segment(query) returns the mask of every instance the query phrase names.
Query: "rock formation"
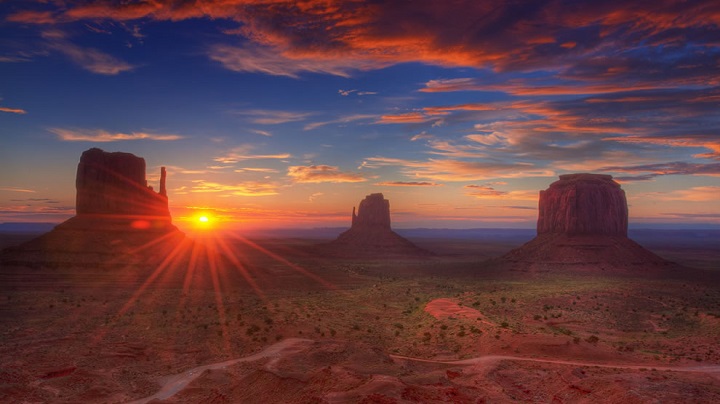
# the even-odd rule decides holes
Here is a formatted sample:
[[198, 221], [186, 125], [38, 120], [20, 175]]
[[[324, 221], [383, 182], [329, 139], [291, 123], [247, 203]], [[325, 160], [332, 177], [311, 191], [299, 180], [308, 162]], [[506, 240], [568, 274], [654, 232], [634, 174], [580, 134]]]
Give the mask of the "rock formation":
[[539, 213], [537, 227], [537, 234], [553, 233], [606, 235], [627, 236], [628, 210], [625, 195], [619, 184], [612, 180], [612, 176], [595, 174], [569, 174], [560, 176], [560, 180], [552, 183], [548, 189], [540, 192], [539, 201]]
[[389, 201], [384, 198], [382, 193], [376, 193], [365, 196], [367, 197], [360, 202], [357, 215], [353, 207], [351, 228], [385, 229], [391, 230], [390, 219], [390, 212]]
[[390, 204], [381, 193], [369, 194], [360, 203], [357, 212], [353, 207], [351, 228], [339, 235], [337, 239], [323, 247], [324, 252], [334, 255], [357, 257], [415, 256], [420, 255], [431, 255], [428, 251], [418, 247], [392, 230], [390, 223]]
[[166, 174], [164, 166], [161, 170], [160, 194], [147, 185], [144, 159], [128, 153], [109, 153], [93, 147], [83, 153], [77, 168], [76, 181], [76, 216], [56, 226], [52, 231], [26, 243], [5, 254], [3, 258], [14, 262], [47, 266], [69, 265], [74, 266], [87, 266], [102, 265], [118, 258], [123, 265], [133, 261], [144, 264], [149, 256], [164, 257], [184, 235], [173, 225], [169, 210], [165, 184]]
[[625, 194], [618, 183], [612, 180], [612, 176], [582, 173], [563, 175], [546, 190], [540, 191], [537, 235], [533, 240], [503, 256], [501, 260], [519, 264], [519, 269], [543, 266], [549, 267], [560, 265], [584, 266], [591, 269], [625, 268], [643, 265], [668, 265], [666, 261], [647, 250], [627, 237], [628, 219], [628, 210]]

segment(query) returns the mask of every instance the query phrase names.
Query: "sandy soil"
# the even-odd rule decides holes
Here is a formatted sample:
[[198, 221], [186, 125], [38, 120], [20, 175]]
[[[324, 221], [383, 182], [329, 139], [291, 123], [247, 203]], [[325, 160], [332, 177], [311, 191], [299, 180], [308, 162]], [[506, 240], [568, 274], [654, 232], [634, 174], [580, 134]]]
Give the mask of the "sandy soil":
[[183, 403], [210, 402], [474, 402], [720, 402], [720, 284], [713, 275], [701, 280], [605, 274], [584, 270], [580, 274], [504, 272], [472, 255], [386, 261], [327, 259], [302, 253], [303, 241], [273, 240], [255, 245], [238, 241], [230, 242], [224, 259], [211, 258], [209, 251], [196, 246], [193, 253], [165, 266], [85, 267], [35, 265], [31, 267], [0, 266], [0, 402], [114, 403], [155, 401]]

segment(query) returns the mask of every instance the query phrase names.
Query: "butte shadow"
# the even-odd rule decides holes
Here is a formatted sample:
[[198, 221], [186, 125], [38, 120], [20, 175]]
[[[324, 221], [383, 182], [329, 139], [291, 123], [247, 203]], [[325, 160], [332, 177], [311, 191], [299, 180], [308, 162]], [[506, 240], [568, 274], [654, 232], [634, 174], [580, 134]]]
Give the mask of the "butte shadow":
[[52, 231], [18, 246], [4, 250], [2, 257], [3, 264], [12, 264], [32, 267], [88, 267], [152, 263], [166, 257], [185, 236], [173, 225], [169, 210], [165, 184], [166, 178], [165, 168], [161, 167], [160, 192], [155, 192], [147, 183], [145, 171], [146, 164], [144, 159], [129, 153], [116, 152], [110, 153], [97, 148], [93, 148], [83, 152], [77, 168], [76, 181], [76, 216], [56, 226]]
[[624, 190], [608, 175], [580, 173], [564, 175], [539, 194], [539, 214], [537, 224], [537, 236], [529, 242], [499, 258], [498, 262], [515, 270], [559, 270], [565, 268], [576, 270], [606, 270], [656, 273], [661, 269], [680, 269], [681, 267], [663, 259], [627, 237], [628, 219], [628, 208]]
[[429, 251], [421, 248], [396, 233], [391, 229], [390, 208], [389, 200], [385, 199], [382, 193], [375, 193], [366, 196], [360, 203], [356, 213], [353, 207], [351, 228], [341, 234], [334, 241], [317, 246], [318, 253], [335, 257], [348, 258], [365, 258], [418, 257], [434, 255]]

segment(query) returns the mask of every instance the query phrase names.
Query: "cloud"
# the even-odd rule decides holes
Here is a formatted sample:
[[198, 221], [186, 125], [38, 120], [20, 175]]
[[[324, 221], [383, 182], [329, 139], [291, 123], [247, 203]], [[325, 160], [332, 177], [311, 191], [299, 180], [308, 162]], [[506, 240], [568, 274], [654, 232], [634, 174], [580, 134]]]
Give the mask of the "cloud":
[[292, 166], [288, 167], [287, 175], [292, 178], [294, 182], [301, 183], [315, 183], [332, 182], [330, 183], [363, 182], [368, 180], [357, 173], [348, 173], [340, 171], [338, 167], [325, 165], [313, 165], [309, 166]]
[[[581, 81], [600, 80], [631, 83], [638, 80], [660, 81], [666, 77], [687, 83], [710, 82], [716, 71], [719, 5], [711, 0], [684, 2], [664, 0], [652, 2], [652, 13], [645, 2], [606, 1], [542, 2], [527, 0], [512, 2], [482, 2], [467, 0], [452, 2], [360, 2], [331, 0], [298, 4], [294, 1], [231, 0], [196, 3], [171, 0], [154, 0], [150, 2], [109, 2], [99, 1], [47, 4], [42, 12], [20, 9], [7, 18], [17, 23], [33, 21], [57, 22], [108, 20], [121, 22], [134, 21], [177, 21], [201, 18], [237, 22], [238, 28], [223, 31], [229, 37], [241, 36], [248, 42], [242, 47], [220, 44], [211, 47], [210, 56], [232, 70], [296, 77], [302, 72], [317, 72], [344, 76], [355, 70], [378, 68], [400, 63], [417, 62], [448, 67], [472, 67], [495, 72], [560, 71], [563, 79]], [[438, 83], [447, 86], [464, 79], [457, 78]]]
[[411, 187], [429, 187], [440, 186], [444, 185], [432, 182], [402, 181], [388, 181], [384, 182], [377, 183], [374, 185], [383, 186], [390, 186]]
[[325, 194], [321, 192], [318, 192], [311, 194], [308, 199], [310, 201], [308, 202], [313, 202], [319, 198], [320, 197], [324, 195]]
[[693, 157], [698, 158], [706, 158], [716, 160], [720, 160], [720, 140], [717, 136], [711, 135], [681, 136], [664, 137], [660, 136], [641, 136], [613, 137], [603, 138], [607, 141], [613, 141], [623, 143], [630, 143], [656, 145], [671, 147], [702, 148], [709, 149], [711, 152], [695, 154]]
[[267, 183], [250, 181], [233, 184], [225, 184], [201, 180], [196, 180], [188, 192], [195, 193], [215, 193], [222, 194], [226, 196], [250, 196], [254, 197], [259, 196], [265, 196], [278, 195], [277, 186], [273, 183]]
[[437, 181], [460, 182], [466, 181], [485, 180], [497, 178], [551, 177], [555, 176], [554, 171], [536, 167], [532, 164], [519, 162], [507, 162], [464, 161], [453, 159], [430, 159], [426, 161], [379, 157], [371, 157], [364, 160], [362, 167], [367, 168], [374, 168], [390, 166], [400, 167], [400, 172], [409, 177], [424, 178]]
[[5, 107], [0, 107], [0, 112], [12, 113], [19, 114], [24, 114], [28, 113], [23, 109], [20, 109]]
[[142, 139], [161, 141], [170, 141], [182, 139], [183, 136], [171, 134], [154, 134], [142, 132], [134, 132], [129, 134], [123, 133], [112, 133], [104, 130], [96, 129], [72, 129], [52, 128], [48, 130], [57, 135], [60, 140], [67, 141], [109, 142], [132, 140], [144, 140]]
[[225, 164], [232, 164], [246, 160], [269, 159], [286, 159], [292, 157], [290, 153], [266, 154], [252, 154], [251, 152], [254, 147], [251, 145], [241, 145], [243, 146], [236, 147], [227, 152], [223, 155], [216, 157], [212, 160]]
[[80, 67], [93, 73], [105, 75], [116, 75], [123, 72], [132, 70], [136, 67], [99, 50], [91, 48], [87, 48], [76, 45], [67, 40], [64, 33], [56, 31], [48, 31], [43, 33], [43, 38], [47, 40], [48, 47], [63, 54]]
[[[501, 191], [496, 189], [489, 184], [485, 184], [483, 185], [467, 185], [463, 188], [467, 189], [466, 195], [481, 199], [498, 199], [521, 200], [538, 201], [538, 191], [521, 190], [507, 191]], [[523, 209], [527, 209], [524, 206]]]
[[216, 45], [211, 47], [208, 54], [211, 59], [220, 63], [227, 69], [237, 72], [260, 73], [271, 75], [298, 78], [301, 73], [318, 73], [329, 74], [344, 77], [349, 77], [352, 70], [362, 69], [367, 70], [371, 68], [381, 67], [381, 65], [367, 61], [347, 59], [339, 59], [317, 55], [294, 54], [290, 52], [282, 52], [276, 48], [255, 46], [256, 47], [243, 48], [227, 45]]
[[13, 187], [6, 187], [0, 186], [0, 191], [14, 192], [29, 193], [35, 193], [36, 191], [29, 189]]
[[663, 163], [629, 166], [612, 166], [604, 167], [600, 170], [607, 172], [641, 174], [637, 176], [623, 177], [618, 177], [618, 180], [626, 182], [633, 181], [645, 181], [659, 176], [676, 175], [697, 175], [720, 176], [720, 163], [705, 163], [670, 162]]
[[233, 111], [233, 113], [238, 115], [247, 116], [251, 122], [255, 124], [266, 125], [282, 124], [284, 123], [300, 121], [307, 119], [313, 113], [274, 110], [251, 109], [247, 110]]
[[245, 172], [249, 172], [268, 173], [277, 173], [278, 171], [279, 170], [268, 168], [248, 167], [242, 167], [244, 168], [239, 168], [234, 170], [234, 172], [240, 173]]
[[636, 195], [633, 199], [637, 199], [652, 198], [653, 200], [668, 201], [701, 202], [712, 202], [720, 200], [720, 186], [701, 186], [687, 189], [677, 190], [666, 192], [655, 192]]
[[353, 114], [355, 115], [344, 116], [333, 120], [320, 122], [316, 122], [310, 123], [304, 126], [304, 130], [312, 130], [324, 126], [331, 124], [343, 124], [358, 121], [364, 120], [377, 119], [377, 115], [369, 114]]
[[262, 130], [251, 129], [250, 131], [254, 133], [259, 135], [268, 137], [272, 137], [272, 133]]
[[431, 121], [435, 121], [439, 118], [431, 117], [421, 112], [411, 112], [407, 113], [387, 115], [382, 115], [375, 123], [382, 124], [404, 124], [419, 123], [423, 123]]
[[349, 90], [345, 90], [339, 89], [338, 92], [341, 96], [348, 96], [354, 93], [359, 96], [369, 95], [373, 95], [378, 94], [377, 92], [367, 91], [359, 91], [356, 89]]

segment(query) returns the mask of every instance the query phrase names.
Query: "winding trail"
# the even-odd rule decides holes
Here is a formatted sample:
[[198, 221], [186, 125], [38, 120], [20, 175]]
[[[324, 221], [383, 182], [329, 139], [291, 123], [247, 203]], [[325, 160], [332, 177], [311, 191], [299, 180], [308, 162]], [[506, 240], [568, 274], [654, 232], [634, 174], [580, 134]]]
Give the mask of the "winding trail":
[[394, 359], [428, 363], [432, 363], [465, 366], [483, 364], [488, 364], [504, 360], [532, 362], [589, 367], [594, 367], [618, 369], [629, 369], [633, 370], [648, 369], [681, 372], [708, 373], [716, 373], [720, 374], [720, 365], [686, 366], [656, 366], [651, 364], [637, 365], [599, 363], [593, 362], [561, 360], [521, 357], [517, 356], [490, 355], [462, 360], [437, 360], [416, 358], [397, 355], [388, 355]]
[[[164, 400], [175, 395], [196, 379], [205, 371], [225, 368], [241, 362], [250, 362], [268, 358], [271, 360], [265, 366], [272, 369], [280, 359], [291, 354], [298, 353], [310, 347], [315, 341], [307, 339], [289, 338], [270, 346], [258, 353], [240, 358], [192, 368], [184, 372], [167, 378], [162, 387], [156, 394], [128, 403], [129, 404], [144, 404], [156, 399]], [[489, 355], [461, 360], [438, 360], [417, 358], [398, 355], [388, 355], [394, 360], [441, 364], [459, 366], [488, 365], [504, 360], [532, 362], [587, 367], [593, 367], [636, 370], [645, 369], [679, 372], [709, 373], [720, 378], [720, 365], [688, 366], [655, 366], [650, 364], [638, 365], [598, 363], [592, 362], [546, 359], [499, 355]]]
[[181, 391], [189, 384], [201, 375], [204, 371], [209, 370], [221, 369], [238, 363], [255, 361], [266, 358], [272, 359], [267, 366], [272, 366], [284, 356], [305, 350], [314, 340], [295, 338], [289, 338], [270, 346], [258, 353], [248, 356], [240, 358], [197, 367], [188, 370], [182, 373], [169, 377], [165, 382], [160, 390], [154, 395], [130, 402], [129, 404], [144, 404], [156, 399], [164, 400], [176, 394]]

